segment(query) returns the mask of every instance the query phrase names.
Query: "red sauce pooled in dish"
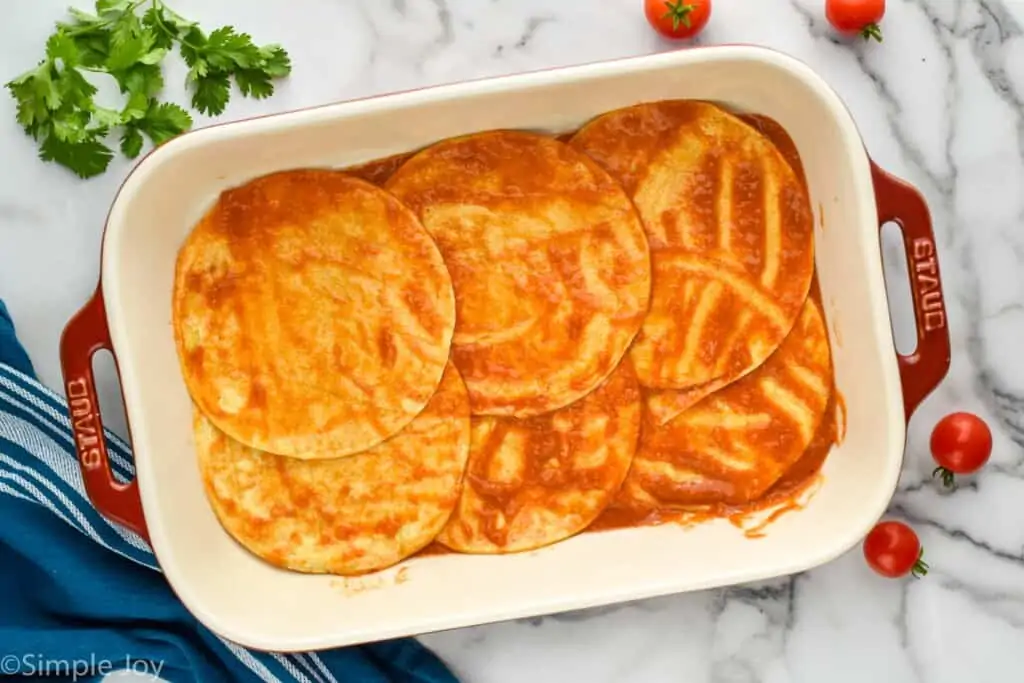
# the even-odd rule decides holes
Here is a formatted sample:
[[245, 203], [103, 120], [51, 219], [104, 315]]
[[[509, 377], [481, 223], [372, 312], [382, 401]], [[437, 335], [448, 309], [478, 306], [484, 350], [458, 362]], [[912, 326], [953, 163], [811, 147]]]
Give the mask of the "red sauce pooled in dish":
[[342, 169], [347, 173], [381, 187], [401, 165], [415, 154], [413, 153], [401, 153], [355, 166]]
[[[841, 412], [842, 399], [840, 394], [834, 389], [823, 419], [808, 448], [800, 459], [760, 499], [744, 505], [696, 505], [690, 509], [658, 510], [638, 510], [611, 505], [587, 530], [596, 531], [671, 523], [690, 525], [718, 518], [726, 518], [745, 530], [746, 535], [753, 537], [761, 536], [766, 526], [785, 514], [803, 507], [801, 500], [809, 489], [820, 481], [820, 470], [833, 446], [841, 442], [838, 417]], [[744, 523], [755, 514], [775, 507], [768, 517], [752, 527], [746, 528]]]

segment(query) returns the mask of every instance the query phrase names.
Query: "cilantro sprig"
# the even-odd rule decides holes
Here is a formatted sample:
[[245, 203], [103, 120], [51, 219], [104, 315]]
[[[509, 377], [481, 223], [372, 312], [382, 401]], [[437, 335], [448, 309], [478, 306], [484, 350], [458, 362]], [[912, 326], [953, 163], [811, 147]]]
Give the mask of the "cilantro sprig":
[[[208, 115], [221, 115], [230, 99], [232, 79], [242, 95], [262, 100], [274, 93], [274, 79], [287, 76], [292, 69], [288, 53], [279, 45], [255, 46], [250, 36], [226, 25], [207, 34], [194, 22], [185, 19], [166, 6], [162, 0], [96, 0], [94, 14], [69, 7], [69, 21], [59, 22], [46, 44], [45, 58], [37, 65], [6, 84], [17, 104], [17, 120], [26, 133], [40, 144], [40, 159], [59, 163], [85, 179], [105, 172], [115, 153], [106, 144], [110, 137], [118, 136], [120, 152], [130, 159], [140, 155], [146, 137], [154, 147], [193, 127], [192, 115], [178, 104], [159, 100], [164, 84], [161, 63], [176, 45], [189, 70], [185, 83], [191, 94], [191, 108]], [[120, 110], [102, 107], [95, 102], [96, 88], [84, 75], [86, 71], [112, 76], [125, 100]]]

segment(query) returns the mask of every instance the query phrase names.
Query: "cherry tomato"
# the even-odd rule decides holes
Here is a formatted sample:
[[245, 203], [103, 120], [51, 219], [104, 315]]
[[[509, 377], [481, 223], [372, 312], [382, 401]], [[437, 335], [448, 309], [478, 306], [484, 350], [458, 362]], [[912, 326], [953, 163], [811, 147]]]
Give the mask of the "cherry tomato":
[[863, 551], [867, 562], [872, 569], [883, 576], [894, 578], [910, 573], [917, 579], [927, 574], [928, 566], [923, 559], [923, 550], [917, 535], [911, 528], [902, 522], [886, 521], [876, 525], [866, 537], [863, 544]]
[[993, 441], [991, 431], [985, 422], [973, 413], [957, 412], [948, 415], [938, 422], [931, 435], [930, 446], [932, 454], [939, 466], [933, 471], [933, 476], [941, 476], [944, 485], [948, 488], [955, 488], [955, 474], [969, 474], [977, 471], [987, 462], [991, 454]]
[[683, 39], [695, 36], [704, 28], [710, 19], [711, 9], [711, 0], [645, 0], [645, 14], [648, 21], [655, 30], [663, 36], [672, 39]]
[[844, 34], [858, 34], [867, 39], [873, 38], [881, 42], [882, 36], [879, 24], [885, 12], [885, 0], [826, 0], [826, 17], [835, 29]]

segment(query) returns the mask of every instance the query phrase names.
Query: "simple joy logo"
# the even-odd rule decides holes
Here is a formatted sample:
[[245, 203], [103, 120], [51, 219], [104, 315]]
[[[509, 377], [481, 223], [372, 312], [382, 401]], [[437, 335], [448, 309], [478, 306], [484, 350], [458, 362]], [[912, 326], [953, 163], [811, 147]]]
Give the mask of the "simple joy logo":
[[0, 676], [16, 676], [60, 677], [64, 680], [76, 681], [105, 675], [118, 671], [128, 671], [155, 679], [159, 678], [165, 662], [140, 659], [127, 655], [118, 659], [107, 659], [92, 655], [88, 658], [64, 659], [49, 658], [40, 653], [30, 653], [21, 655], [9, 654], [0, 657]]

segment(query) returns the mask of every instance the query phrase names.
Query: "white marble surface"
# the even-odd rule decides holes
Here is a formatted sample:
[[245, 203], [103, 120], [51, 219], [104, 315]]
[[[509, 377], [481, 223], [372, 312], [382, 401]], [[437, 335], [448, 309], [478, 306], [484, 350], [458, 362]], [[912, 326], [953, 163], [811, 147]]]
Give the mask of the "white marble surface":
[[[916, 184], [930, 201], [940, 250], [954, 349], [950, 377], [919, 411], [912, 424], [904, 473], [891, 513], [912, 522], [922, 536], [933, 571], [921, 581], [885, 581], [870, 574], [857, 550], [809, 573], [760, 585], [697, 593], [614, 608], [436, 634], [423, 638], [467, 681], [486, 683], [587, 681], [764, 683], [1007, 681], [1024, 679], [1024, 365], [1019, 344], [1024, 335], [1024, 0], [889, 0], [883, 45], [838, 41], [827, 31], [819, 0], [716, 0], [713, 19], [699, 43], [748, 42], [771, 46], [806, 60], [834, 86], [852, 109], [870, 152], [884, 167]], [[275, 97], [259, 104], [235, 98], [225, 117], [234, 118], [416, 86], [671, 49], [646, 28], [638, 0], [174, 0], [174, 8], [209, 25], [234, 22], [263, 42], [283, 42], [292, 53], [296, 71]], [[33, 145], [14, 124], [12, 101], [0, 95], [0, 296], [6, 300], [45, 382], [60, 387], [56, 348], [63, 325], [94, 288], [104, 213], [130, 165], [117, 162], [104, 177], [85, 182], [36, 159]], [[929, 480], [928, 431], [939, 416], [952, 409], [974, 410], [987, 418], [996, 432], [992, 465], [955, 495], [943, 495]], [[32, 64], [67, 0], [5, 0], [0, 28], [0, 78], [6, 79]], [[903, 339], [911, 321], [905, 307], [895, 305], [894, 324]], [[180, 102], [183, 67], [175, 64], [169, 94]], [[889, 268], [893, 281], [903, 282], [898, 269]]]

